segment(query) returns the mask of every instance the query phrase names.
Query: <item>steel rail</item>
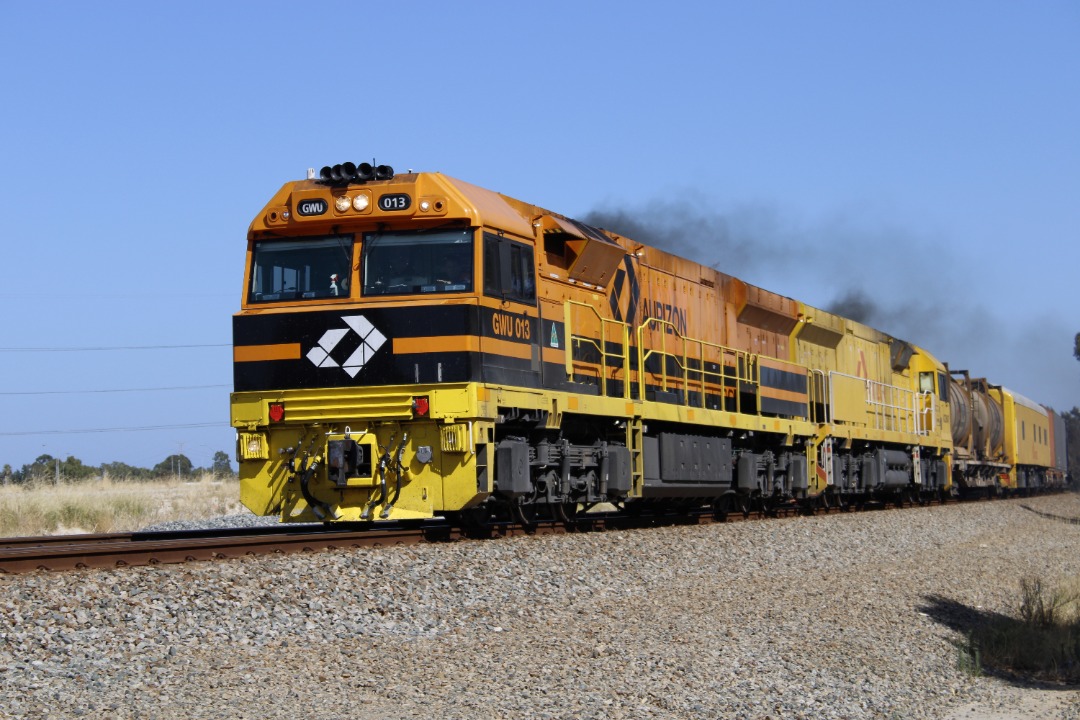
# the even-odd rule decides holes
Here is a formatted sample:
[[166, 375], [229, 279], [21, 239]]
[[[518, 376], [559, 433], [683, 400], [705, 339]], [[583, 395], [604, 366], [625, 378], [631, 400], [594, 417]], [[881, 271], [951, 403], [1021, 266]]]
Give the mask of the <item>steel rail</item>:
[[0, 539], [0, 573], [16, 574], [39, 570], [58, 571], [86, 568], [104, 568], [177, 563], [263, 554], [299, 552], [351, 547], [372, 547], [413, 544], [432, 539], [453, 539], [456, 533], [448, 525], [415, 524], [360, 530], [349, 528], [305, 528], [301, 527], [238, 529], [185, 532], [124, 533], [101, 535], [78, 535]]
[[[853, 506], [842, 508], [834, 506], [810, 509], [793, 505], [770, 509], [732, 510], [722, 516], [711, 510], [675, 513], [586, 513], [568, 521], [544, 520], [528, 525], [500, 520], [466, 532], [441, 520], [344, 524], [302, 524], [186, 531], [146, 531], [127, 533], [0, 538], [0, 574], [155, 565], [242, 557], [246, 555], [279, 554], [343, 548], [368, 548], [463, 539], [480, 539], [523, 535], [542, 535], [716, 523], [815, 514], [835, 514], [858, 510]], [[895, 504], [870, 501], [863, 504], [865, 511], [902, 509]], [[955, 503], [927, 502], [925, 507]], [[920, 507], [906, 502], [903, 507]]]

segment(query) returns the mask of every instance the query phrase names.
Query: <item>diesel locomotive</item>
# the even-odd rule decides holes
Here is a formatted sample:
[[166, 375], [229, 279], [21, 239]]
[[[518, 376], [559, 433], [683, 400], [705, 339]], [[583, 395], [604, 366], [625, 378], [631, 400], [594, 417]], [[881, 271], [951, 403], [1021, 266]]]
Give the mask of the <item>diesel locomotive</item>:
[[954, 371], [924, 348], [615, 233], [438, 173], [396, 173], [386, 165], [342, 163], [284, 185], [250, 224], [241, 309], [233, 318], [234, 364], [231, 422], [237, 433], [242, 502], [254, 512], [291, 521], [377, 521], [445, 517], [464, 524], [496, 517], [567, 520], [598, 506], [731, 510], [855, 503], [871, 499], [920, 500], [970, 489], [998, 492], [1060, 485], [1064, 474], [1064, 426], [1050, 410], [965, 371]]

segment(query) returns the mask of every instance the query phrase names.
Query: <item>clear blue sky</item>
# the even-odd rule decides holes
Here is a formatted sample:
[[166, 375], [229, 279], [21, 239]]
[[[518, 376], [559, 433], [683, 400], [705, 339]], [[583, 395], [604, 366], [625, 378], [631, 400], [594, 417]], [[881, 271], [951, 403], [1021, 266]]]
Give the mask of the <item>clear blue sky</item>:
[[[4, 78], [0, 119], [4, 329], [0, 354], [0, 461], [17, 467], [44, 453], [149, 466], [182, 449], [197, 465], [208, 465], [214, 450], [234, 451], [228, 415], [231, 316], [239, 307], [246, 227], [273, 192], [311, 167], [372, 157], [401, 169], [439, 171], [576, 217], [603, 210], [703, 221], [690, 226], [728, 230], [727, 242], [703, 232], [681, 241], [681, 252], [773, 290], [823, 307], [851, 290], [879, 305], [890, 331], [924, 345], [955, 368], [966, 368], [1061, 410], [1080, 404], [1080, 364], [1071, 357], [1072, 337], [1080, 328], [1080, 5], [1075, 2], [666, 2], [445, 3], [420, 1], [405, 3], [6, 3], [0, 33]], [[210, 347], [91, 351], [54, 348], [137, 347], [200, 344]]]

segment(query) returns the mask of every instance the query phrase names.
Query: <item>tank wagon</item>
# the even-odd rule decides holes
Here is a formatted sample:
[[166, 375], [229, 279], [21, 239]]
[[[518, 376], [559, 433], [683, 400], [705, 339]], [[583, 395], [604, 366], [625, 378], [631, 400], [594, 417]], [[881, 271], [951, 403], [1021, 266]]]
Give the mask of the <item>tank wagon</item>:
[[969, 486], [1023, 488], [1055, 483], [1053, 419], [1043, 408], [997, 386], [961, 379], [926, 350], [863, 325], [631, 239], [439, 173], [395, 173], [388, 166], [344, 163], [282, 186], [249, 227], [242, 309], [233, 317], [235, 389], [230, 398], [244, 504], [258, 514], [278, 514], [285, 521], [369, 521], [446, 516], [463, 524], [495, 517], [568, 519], [599, 504], [713, 508], [717, 513], [754, 508], [857, 502], [870, 498], [923, 499]]
[[952, 434], [954, 445], [954, 462], [958, 487], [966, 491], [987, 492], [1016, 492], [1063, 486], [1066, 469], [1064, 422], [1054, 411], [1004, 387], [991, 384], [985, 379], [972, 379], [967, 371], [953, 371], [950, 386], [950, 400], [953, 410]]

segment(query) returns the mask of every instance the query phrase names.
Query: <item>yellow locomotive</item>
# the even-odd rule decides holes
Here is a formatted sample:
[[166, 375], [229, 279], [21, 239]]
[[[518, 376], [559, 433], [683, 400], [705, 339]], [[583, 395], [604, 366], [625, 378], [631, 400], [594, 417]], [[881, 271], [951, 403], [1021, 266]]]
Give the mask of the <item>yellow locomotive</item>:
[[[231, 399], [244, 504], [258, 514], [279, 514], [284, 521], [368, 521], [446, 516], [465, 523], [500, 515], [527, 522], [567, 518], [605, 502], [632, 509], [650, 504], [728, 510], [934, 496], [950, 491], [957, 417], [949, 406], [971, 399], [971, 382], [958, 391], [947, 367], [921, 348], [674, 255], [439, 173], [395, 174], [390, 167], [345, 163], [283, 186], [250, 225], [242, 309], [234, 317], [234, 390]], [[1018, 476], [1006, 453], [978, 452], [973, 443], [960, 449], [977, 482]], [[1052, 465], [1050, 454], [1032, 461]]]

